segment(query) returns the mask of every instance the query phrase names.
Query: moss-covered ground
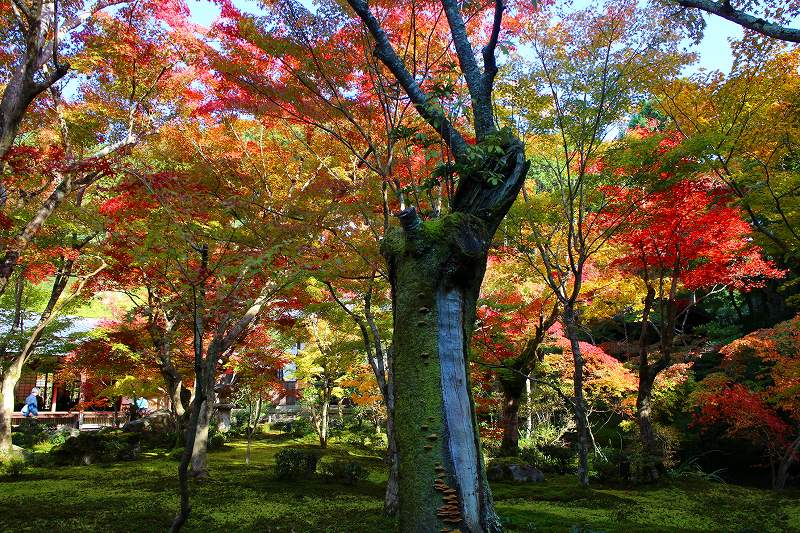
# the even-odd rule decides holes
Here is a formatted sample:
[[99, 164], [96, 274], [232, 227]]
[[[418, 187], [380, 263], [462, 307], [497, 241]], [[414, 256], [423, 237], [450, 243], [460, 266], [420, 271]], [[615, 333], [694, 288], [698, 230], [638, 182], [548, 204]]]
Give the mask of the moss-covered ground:
[[[572, 476], [549, 476], [544, 483], [529, 485], [497, 483], [492, 486], [498, 510], [509, 532], [547, 531], [574, 532], [800, 532], [800, 492], [776, 494], [770, 491], [697, 481], [670, 481], [656, 486], [631, 488], [596, 487], [590, 490], [579, 490]], [[394, 532], [395, 522], [382, 516], [382, 500], [385, 475], [379, 458], [333, 445], [325, 454], [347, 456], [370, 467], [370, 479], [351, 487], [318, 480], [287, 482], [274, 479], [272, 468], [274, 455], [282, 446], [302, 444], [298, 442], [261, 440], [254, 444], [251, 466], [244, 464], [244, 444], [237, 441], [210, 455], [211, 480], [193, 485], [193, 511], [185, 531], [209, 533], [240, 531], [278, 532]], [[178, 505], [176, 475], [177, 462], [164, 454], [152, 453], [137, 461], [119, 463], [107, 466], [30, 468], [16, 481], [0, 480], [0, 532], [165, 532]]]

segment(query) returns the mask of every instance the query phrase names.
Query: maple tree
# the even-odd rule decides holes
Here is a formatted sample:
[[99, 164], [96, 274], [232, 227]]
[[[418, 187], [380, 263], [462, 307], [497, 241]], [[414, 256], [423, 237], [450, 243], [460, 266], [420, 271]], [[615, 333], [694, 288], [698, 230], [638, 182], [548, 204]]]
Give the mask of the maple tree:
[[[786, 295], [779, 302], [786, 300], [789, 306], [796, 291], [798, 266], [798, 228], [797, 177], [795, 155], [797, 142], [796, 99], [799, 78], [797, 74], [798, 54], [773, 43], [769, 46], [757, 47], [741, 41], [734, 50], [737, 63], [729, 74], [714, 73], [700, 74], [662, 85], [658, 91], [662, 95], [658, 105], [686, 138], [685, 145], [690, 146], [695, 158], [701, 152], [709, 155], [699, 158], [707, 169], [721, 180], [737, 199], [753, 228], [759, 245], [782, 267], [793, 273], [780, 283], [771, 283], [753, 294], [763, 293], [767, 302], [775, 301], [776, 288]], [[770, 317], [787, 318], [793, 313], [785, 305], [771, 304], [761, 311]], [[758, 305], [758, 300], [749, 296], [750, 305]]]
[[[216, 402], [216, 387], [222, 364], [238, 352], [244, 342], [264, 321], [279, 320], [295, 305], [287, 291], [299, 271], [292, 258], [303, 258], [302, 248], [318, 235], [287, 214], [304, 200], [304, 192], [288, 180], [273, 179], [274, 175], [263, 175], [264, 181], [254, 183], [247, 179], [252, 168], [282, 156], [279, 137], [263, 136], [263, 126], [235, 120], [208, 129], [195, 122], [190, 129], [164, 129], [156, 142], [150, 142], [127, 179], [119, 183], [113, 196], [101, 207], [110, 222], [112, 239], [108, 244], [122, 286], [144, 285], [162, 301], [171, 321], [179, 318], [180, 334], [193, 353], [195, 385], [187, 423], [185, 452], [179, 467], [182, 494], [181, 509], [172, 527], [178, 531], [188, 516], [188, 475], [207, 477], [207, 447], [209, 426]], [[193, 141], [176, 151], [172, 135]], [[143, 312], [152, 313], [155, 301], [140, 302]], [[159, 317], [160, 339], [166, 325]]]
[[[175, 75], [165, 76], [175, 55], [152, 52], [171, 36], [171, 26], [161, 26], [158, 14], [173, 12], [152, 2], [122, 7], [112, 13], [101, 11], [108, 3], [86, 8], [78, 3], [56, 9], [56, 4], [39, 2], [14, 2], [14, 7], [1, 13], [10, 20], [9, 35], [16, 35], [4, 50], [2, 68], [10, 72], [11, 83], [4, 90], [2, 120], [9, 122], [4, 126], [3, 166], [3, 195], [2, 258], [0, 262], [0, 293], [4, 292], [15, 274], [18, 281], [27, 274], [16, 272], [21, 265], [31, 276], [55, 274], [50, 301], [40, 316], [39, 327], [33, 329], [20, 351], [2, 354], [3, 409], [0, 418], [0, 450], [9, 448], [10, 429], [6, 422], [12, 410], [13, 390], [25, 365], [35, 352], [42, 332], [64, 307], [64, 296], [73, 299], [94, 271], [98, 273], [98, 259], [87, 252], [104, 234], [92, 214], [98, 205], [90, 199], [98, 192], [94, 186], [100, 181], [112, 179], [121, 158], [139, 139], [138, 134], [166, 118], [157, 104], [165, 86], [178, 79], [181, 69], [175, 69]], [[17, 101], [19, 94], [31, 99], [49, 87], [50, 105], [35, 109], [37, 127], [27, 133], [17, 146], [12, 146], [31, 100]], [[62, 47], [69, 50], [81, 83], [74, 98], [67, 102], [56, 82], [67, 72], [58, 55]], [[116, 61], [96, 68], [101, 62], [99, 50], [107, 50]], [[137, 69], [135, 58], [145, 58], [145, 49], [150, 51], [148, 68]], [[46, 222], [53, 224], [55, 212], [69, 210], [56, 226], [47, 231]], [[110, 44], [120, 32], [128, 36], [122, 44]], [[177, 26], [184, 20], [174, 16], [170, 21]], [[47, 65], [54, 60], [57, 65], [52, 71]], [[105, 113], [92, 114], [96, 107]], [[52, 77], [48, 74], [58, 71], [61, 75]], [[16, 335], [15, 327], [8, 334]]]
[[154, 354], [143, 342], [145, 325], [142, 320], [123, 320], [105, 321], [92, 331], [89, 337], [81, 343], [61, 361], [58, 378], [67, 381], [84, 381], [91, 384], [93, 391], [91, 402], [98, 406], [104, 398], [110, 400], [116, 410], [117, 400], [125, 396], [133, 398], [151, 395], [159, 391], [160, 381], [153, 362]]
[[[761, 251], [750, 241], [751, 226], [744, 220], [742, 211], [730, 202], [718, 180], [702, 176], [690, 179], [680, 176], [684, 172], [692, 172], [693, 164], [675, 167], [680, 177], [675, 179], [665, 172], [658, 174], [665, 183], [642, 199], [635, 219], [618, 230], [612, 239], [628, 248], [615, 262], [641, 278], [646, 290], [641, 313], [641, 328], [639, 338], [639, 382], [636, 413], [643, 447], [649, 453], [658, 456], [651, 420], [651, 399], [654, 380], [659, 373], [671, 365], [677, 337], [683, 332], [689, 313], [700, 299], [730, 286], [742, 290], [762, 284], [764, 279], [780, 277], [784, 274], [761, 256]], [[663, 154], [681, 143], [680, 136], [671, 131], [659, 137], [658, 151]], [[637, 193], [625, 189], [615, 193], [610, 189], [610, 195], [619, 194], [616, 209], [625, 210]], [[650, 362], [652, 328], [656, 330], [658, 359]], [[648, 474], [652, 479], [659, 476], [657, 463]], [[682, 303], [681, 292], [688, 292], [688, 303]]]
[[247, 447], [245, 459], [246, 464], [250, 464], [252, 441], [254, 434], [269, 403], [281, 398], [286, 394], [278, 378], [278, 371], [286, 366], [288, 359], [285, 352], [262, 324], [244, 340], [241, 347], [229, 358], [225, 368], [233, 374], [229, 381], [233, 390], [230, 394], [237, 402], [247, 410], [247, 421], [246, 425]]
[[[565, 34], [563, 25], [547, 19], [535, 20], [525, 37], [535, 51], [534, 60], [522, 78], [527, 82], [511, 90], [510, 99], [515, 106], [526, 110], [523, 123], [533, 144], [532, 185], [512, 212], [513, 222], [504, 233], [550, 288], [558, 302], [565, 331], [572, 344], [570, 352], [574, 358], [573, 399], [578, 437], [579, 461], [578, 477], [583, 486], [589, 483], [588, 448], [588, 422], [583, 395], [583, 362], [579, 341], [579, 307], [587, 264], [601, 250], [615, 230], [635, 212], [637, 204], [632, 202], [626, 210], [607, 218], [609, 202], [602, 192], [603, 185], [622, 176], [610, 176], [602, 157], [609, 145], [603, 142], [616, 121], [630, 112], [637, 95], [648, 90], [652, 82], [653, 63], [657, 63], [663, 76], [674, 75], [685, 57], [674, 49], [677, 36], [670, 28], [654, 27], [644, 23], [650, 13], [630, 2], [608, 6], [603, 13], [590, 8], [561, 14], [571, 31]], [[589, 25], [593, 31], [583, 31]]]
[[724, 359], [720, 373], [711, 374], [703, 380], [694, 395], [694, 402], [697, 408], [696, 421], [705, 428], [719, 423], [724, 425], [727, 436], [749, 440], [765, 450], [770, 462], [773, 488], [784, 489], [791, 467], [800, 460], [800, 435], [797, 430], [800, 396], [797, 391], [800, 378], [800, 318], [795, 318], [770, 328], [756, 331], [722, 348]]
[[502, 432], [501, 453], [511, 455], [518, 453], [520, 402], [531, 374], [544, 357], [541, 347], [545, 340], [547, 330], [556, 323], [559, 309], [550, 290], [519, 275], [520, 264], [514, 262], [513, 257], [504, 261], [498, 257], [491, 257], [490, 262], [491, 268], [484, 284], [477, 312], [477, 323], [473, 338], [475, 353], [473, 357], [478, 364], [491, 369], [499, 384], [502, 392]]
[[346, 395], [342, 385], [346, 377], [353, 372], [360, 360], [362, 341], [359, 337], [312, 313], [304, 321], [307, 341], [303, 349], [299, 351], [295, 359], [297, 377], [304, 385], [302, 393], [305, 405], [311, 410], [311, 418], [322, 448], [327, 447], [329, 432], [329, 408], [332, 401], [337, 398], [340, 412], [342, 407], [341, 400]]

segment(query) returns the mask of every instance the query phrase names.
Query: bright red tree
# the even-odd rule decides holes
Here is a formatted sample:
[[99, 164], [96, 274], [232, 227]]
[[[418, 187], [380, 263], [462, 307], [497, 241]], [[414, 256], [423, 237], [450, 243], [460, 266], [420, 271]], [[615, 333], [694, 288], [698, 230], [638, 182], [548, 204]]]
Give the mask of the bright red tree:
[[726, 436], [747, 440], [764, 449], [770, 462], [773, 488], [781, 489], [785, 486], [791, 467], [800, 460], [800, 433], [797, 428], [800, 423], [800, 316], [770, 328], [759, 330], [734, 341], [720, 350], [723, 355], [722, 372], [710, 375], [700, 383], [700, 389], [695, 394], [695, 402], [699, 409], [695, 419], [701, 426], [724, 425]]
[[[722, 185], [712, 178], [691, 176], [691, 167], [685, 155], [674, 170], [682, 174], [677, 180], [673, 173], [662, 169], [652, 180], [655, 184], [654, 190], [644, 193], [633, 189], [605, 189], [609, 195], [615, 196], [620, 210], [627, 209], [631, 201], [639, 202], [640, 207], [633, 220], [618, 231], [613, 241], [624, 246], [627, 252], [615, 262], [622, 268], [641, 278], [646, 288], [639, 341], [639, 390], [637, 398], [637, 416], [642, 444], [655, 459], [653, 469], [645, 475], [659, 476], [658, 455], [651, 419], [651, 399], [654, 380], [659, 373], [672, 364], [676, 335], [682, 334], [689, 311], [700, 300], [720, 290], [730, 287], [742, 290], [758, 286], [767, 278], [783, 275], [771, 262], [764, 259], [750, 237], [751, 228]], [[659, 158], [669, 159], [671, 151], [680, 149], [680, 136], [668, 132], [655, 146]], [[650, 346], [653, 328], [658, 329], [656, 347]], [[656, 361], [650, 361], [651, 350], [659, 353]]]

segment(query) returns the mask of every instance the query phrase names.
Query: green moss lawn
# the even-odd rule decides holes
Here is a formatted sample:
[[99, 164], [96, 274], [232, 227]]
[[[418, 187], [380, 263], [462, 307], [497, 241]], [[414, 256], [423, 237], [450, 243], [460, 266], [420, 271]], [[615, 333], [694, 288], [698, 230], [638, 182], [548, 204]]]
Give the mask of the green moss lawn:
[[[636, 489], [601, 487], [581, 491], [571, 476], [549, 476], [545, 483], [531, 485], [493, 484], [497, 508], [509, 532], [637, 532], [800, 532], [800, 493], [790, 491], [779, 495], [769, 491], [705, 482], [666, 482], [661, 485]], [[395, 522], [382, 516], [383, 470], [379, 459], [334, 446], [325, 455], [349, 456], [371, 468], [370, 479], [350, 487], [318, 480], [291, 482], [275, 481], [272, 471], [273, 456], [281, 447], [294, 442], [259, 441], [254, 444], [252, 465], [244, 465], [244, 444], [237, 441], [210, 455], [211, 480], [193, 485], [193, 511], [185, 531], [209, 533], [239, 531], [282, 532], [394, 532]], [[176, 475], [177, 462], [163, 454], [153, 453], [138, 461], [118, 463], [110, 466], [31, 468], [18, 481], [0, 480], [0, 531], [45, 533], [86, 531], [107, 532], [165, 532], [178, 505]]]

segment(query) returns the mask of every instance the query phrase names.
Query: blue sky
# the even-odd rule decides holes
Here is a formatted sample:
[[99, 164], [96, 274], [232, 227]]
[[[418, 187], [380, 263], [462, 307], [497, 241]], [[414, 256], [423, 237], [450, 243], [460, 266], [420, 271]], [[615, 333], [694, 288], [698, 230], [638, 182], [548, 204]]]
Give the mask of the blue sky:
[[[694, 71], [701, 68], [707, 70], [720, 70], [727, 73], [730, 69], [732, 60], [728, 39], [732, 37], [742, 37], [742, 29], [737, 25], [718, 17], [706, 16], [707, 26], [703, 40], [695, 50], [699, 53], [699, 62], [689, 70]], [[209, 0], [187, 0], [194, 20], [198, 23], [204, 25], [209, 25], [219, 16], [219, 8]], [[244, 11], [257, 12], [259, 8], [254, 0], [238, 0], [234, 2]], [[578, 6], [590, 0], [579, 0], [574, 5]]]

